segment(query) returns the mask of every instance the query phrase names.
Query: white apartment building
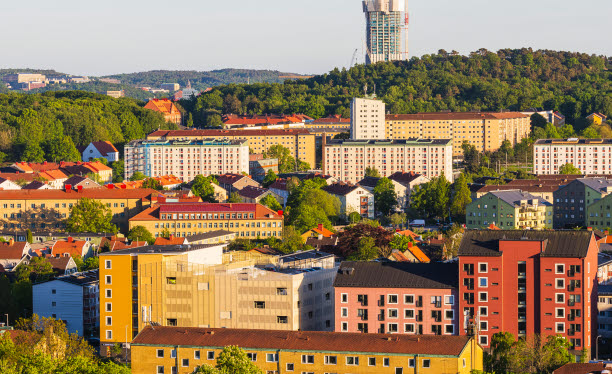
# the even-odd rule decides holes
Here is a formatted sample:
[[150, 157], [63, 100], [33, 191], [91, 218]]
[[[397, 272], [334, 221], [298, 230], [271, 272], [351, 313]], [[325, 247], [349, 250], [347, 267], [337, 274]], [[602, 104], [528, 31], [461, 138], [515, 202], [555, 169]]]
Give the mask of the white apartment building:
[[323, 153], [323, 174], [328, 174], [342, 181], [356, 183], [364, 178], [366, 168], [374, 168], [378, 170], [381, 176], [387, 177], [397, 172], [412, 172], [421, 174], [429, 179], [444, 175], [448, 181], [453, 182], [452, 163], [453, 152], [451, 139], [409, 139], [407, 140], [333, 140], [326, 144]]
[[36, 284], [32, 286], [33, 312], [41, 317], [55, 318], [64, 321], [69, 333], [76, 333], [81, 336], [90, 337], [97, 333], [96, 329], [99, 325], [99, 273], [97, 269], [85, 272], [75, 273], [59, 277], [49, 281]]
[[125, 178], [129, 179], [135, 172], [139, 171], [150, 177], [173, 175], [186, 182], [193, 180], [198, 175], [218, 175], [228, 173], [234, 173], [239, 174], [243, 172], [249, 174], [249, 151], [248, 140], [222, 140], [206, 139], [204, 140], [135, 140], [125, 145]]
[[612, 139], [585, 139], [572, 138], [568, 139], [541, 139], [536, 141], [534, 145], [533, 162], [533, 172], [538, 175], [559, 174], [559, 168], [565, 164], [570, 163], [580, 170], [582, 175], [591, 174], [596, 174], [601, 175], [608, 174], [612, 174]]
[[340, 215], [347, 217], [355, 211], [365, 218], [374, 218], [374, 197], [373, 193], [358, 185], [348, 184], [342, 182], [338, 182], [323, 187], [322, 189], [332, 195], [337, 196], [341, 203]]
[[355, 140], [360, 139], [385, 139], [385, 103], [379, 100], [359, 98], [354, 98], [351, 104], [351, 113], [350, 138]]

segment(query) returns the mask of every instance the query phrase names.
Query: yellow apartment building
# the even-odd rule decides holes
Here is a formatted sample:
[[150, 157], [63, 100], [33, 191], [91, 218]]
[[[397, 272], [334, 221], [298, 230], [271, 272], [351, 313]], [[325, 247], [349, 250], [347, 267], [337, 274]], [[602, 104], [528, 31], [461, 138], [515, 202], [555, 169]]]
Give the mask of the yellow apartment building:
[[1, 209], [0, 222], [4, 229], [29, 229], [33, 231], [50, 230], [57, 230], [65, 227], [65, 220], [69, 217], [71, 208], [82, 198], [87, 198], [99, 200], [112, 211], [112, 222], [123, 230], [128, 228], [130, 218], [135, 216], [155, 203], [161, 194], [152, 189], [144, 189], [124, 190], [101, 188], [89, 188], [80, 190], [55, 190], [51, 189], [45, 190], [0, 190], [0, 205]]
[[244, 203], [169, 203], [152, 206], [130, 219], [130, 228], [137, 226], [144, 226], [156, 237], [162, 236], [163, 230], [169, 230], [171, 234], [177, 237], [185, 237], [200, 233], [222, 229], [235, 232], [237, 237], [250, 239], [275, 237], [282, 238], [283, 216], [260, 204]]
[[103, 355], [113, 344], [130, 342], [146, 325], [190, 327], [248, 328], [282, 330], [334, 330], [333, 280], [337, 269], [333, 255], [312, 251], [283, 256], [256, 259], [238, 258], [238, 262], [229, 262], [223, 251], [224, 245], [175, 245], [171, 246], [149, 246], [100, 254], [100, 330], [101, 350]]
[[288, 373], [299, 373], [406, 374], [420, 373], [443, 374], [453, 373], [466, 374], [483, 369], [483, 348], [470, 336], [454, 336], [344, 333], [230, 329], [163, 327], [147, 327], [131, 343], [132, 374], [166, 373], [187, 374], [204, 364], [215, 366], [216, 359], [225, 346], [233, 345], [241, 347], [252, 361], [265, 373], [283, 374]]
[[279, 144], [289, 149], [291, 156], [307, 163], [312, 167], [315, 167], [316, 156], [315, 139], [315, 135], [310, 133], [307, 129], [281, 129], [257, 130], [240, 129], [232, 130], [210, 129], [208, 130], [159, 130], [152, 133], [147, 136], [147, 140], [188, 140], [221, 139], [233, 141], [234, 140], [247, 140], [250, 149], [257, 154], [266, 152], [273, 145]]
[[531, 130], [530, 116], [517, 112], [470, 112], [458, 113], [452, 112], [444, 113], [439, 113], [395, 114], [386, 115], [385, 139], [406, 139], [415, 138], [438, 139], [453, 139], [453, 156], [461, 156], [463, 152], [461, 147], [464, 141], [475, 146], [478, 151], [494, 151], [498, 149], [504, 140], [509, 140], [512, 146], [528, 136]]

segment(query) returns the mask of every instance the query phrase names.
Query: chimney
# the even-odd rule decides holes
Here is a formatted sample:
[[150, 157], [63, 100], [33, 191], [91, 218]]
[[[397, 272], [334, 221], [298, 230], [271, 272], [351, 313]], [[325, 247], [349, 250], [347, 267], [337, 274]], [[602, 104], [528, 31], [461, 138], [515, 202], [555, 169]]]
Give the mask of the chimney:
[[9, 240], [8, 245], [11, 246], [14, 244], [14, 239], [11, 237]]
[[82, 192], [83, 191], [83, 187], [84, 186], [81, 185], [77, 186], [77, 188], [78, 192]]
[[67, 240], [68, 243], [72, 243], [73, 242], [73, 238], [72, 237], [68, 237]]
[[70, 193], [72, 189], [72, 185], [68, 184], [66, 184], [65, 187], [65, 191], [68, 193]]
[[318, 230], [322, 230], [323, 229], [323, 225], [324, 224], [320, 223], [318, 225]]
[[44, 160], [43, 165], [47, 165], [47, 161], [45, 161]]
[[169, 238], [171, 240], [175, 239], [174, 238], [174, 236], [172, 233]]

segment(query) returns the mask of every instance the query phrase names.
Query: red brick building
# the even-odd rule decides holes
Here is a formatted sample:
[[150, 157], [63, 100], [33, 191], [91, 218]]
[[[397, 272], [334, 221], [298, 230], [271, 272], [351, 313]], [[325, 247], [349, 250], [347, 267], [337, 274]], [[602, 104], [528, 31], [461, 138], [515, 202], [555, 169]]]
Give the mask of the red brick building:
[[537, 334], [547, 335], [556, 334], [569, 339], [577, 353], [586, 348], [589, 352], [593, 342], [597, 325], [597, 263], [598, 247], [595, 236], [590, 231], [519, 231], [493, 230], [473, 231], [466, 231], [459, 249], [459, 304], [463, 319], [460, 323], [460, 334], [467, 334], [475, 328], [480, 345], [489, 348], [491, 336], [498, 332], [511, 332], [516, 338]]

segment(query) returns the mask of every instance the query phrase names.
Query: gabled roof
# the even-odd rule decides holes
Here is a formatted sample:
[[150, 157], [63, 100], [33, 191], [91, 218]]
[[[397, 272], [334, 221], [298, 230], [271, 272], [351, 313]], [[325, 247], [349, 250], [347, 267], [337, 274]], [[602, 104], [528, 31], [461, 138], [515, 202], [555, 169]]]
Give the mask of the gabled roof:
[[540, 256], [546, 257], [581, 258], [587, 255], [592, 235], [592, 232], [587, 231], [569, 230], [544, 231], [530, 230], [466, 230], [458, 251], [459, 256], [489, 256], [493, 257], [503, 255], [499, 250], [499, 241], [515, 241], [519, 246], [521, 242], [528, 241], [541, 241], [544, 248]]
[[107, 141], [97, 141], [95, 142], [91, 142], [91, 143], [98, 151], [102, 156], [107, 156], [112, 153], [117, 153], [118, 151], [113, 144]]
[[396, 172], [389, 176], [388, 179], [393, 180], [397, 182], [404, 183], [409, 183], [417, 179], [423, 175], [416, 173], [412, 172]]
[[88, 188], [101, 187], [99, 184], [92, 180], [86, 177], [80, 176], [76, 176], [76, 175], [69, 178], [64, 182], [64, 186], [69, 185], [73, 186], [77, 186], [79, 184], [84, 182], [87, 184], [89, 184]]
[[375, 188], [378, 182], [381, 178], [368, 176], [367, 176], [366, 177], [359, 181], [358, 184], [359, 185], [363, 187], [368, 187]]
[[406, 249], [404, 253], [409, 252], [420, 262], [423, 263], [427, 263], [431, 261], [430, 259], [418, 246], [414, 245], [410, 246], [411, 242], [408, 247]]
[[176, 106], [173, 102], [168, 99], [150, 99], [144, 107], [144, 108], [153, 110], [159, 112], [163, 114], [173, 114], [179, 112], [178, 108]]
[[271, 192], [269, 190], [265, 188], [261, 188], [253, 186], [247, 186], [237, 192], [241, 196], [253, 199], [256, 199], [264, 195], [269, 192]]
[[51, 256], [62, 256], [67, 253], [71, 256], [82, 256], [83, 248], [90, 243], [86, 241], [82, 241], [74, 240], [70, 237], [71, 238], [57, 240], [51, 249]]
[[214, 230], [216, 231], [211, 231], [197, 234], [185, 237], [187, 238], [187, 239], [190, 243], [203, 240], [215, 238], [234, 234], [236, 233], [230, 231], [224, 230]]
[[188, 242], [186, 238], [182, 237], [177, 237], [171, 236], [170, 238], [158, 237], [156, 239], [153, 245], [176, 245], [185, 244]]
[[488, 192], [491, 194], [505, 202], [514, 207], [519, 207], [522, 200], [534, 200], [538, 202], [538, 204], [543, 205], [551, 206], [552, 204], [541, 197], [536, 196], [529, 193], [518, 190], [509, 190], [505, 191], [494, 191]]
[[219, 184], [227, 184], [232, 185], [237, 182], [243, 179], [244, 178], [249, 178], [241, 174], [228, 173], [220, 175], [216, 178]]
[[235, 345], [247, 350], [252, 349], [263, 349], [267, 350], [280, 349], [287, 351], [348, 352], [379, 353], [413, 355], [443, 355], [459, 357], [469, 342], [471, 338], [467, 336], [460, 336], [384, 334], [339, 333], [335, 332], [303, 331], [259, 330], [212, 328], [196, 328], [156, 326], [153, 328], [147, 325], [130, 344], [135, 345], [216, 347]]
[[321, 189], [326, 192], [335, 195], [340, 196], [344, 196], [362, 187], [358, 185], [354, 185], [341, 182], [337, 182], [339, 183], [334, 183], [327, 186], [323, 186]]
[[321, 225], [315, 227], [308, 231], [312, 231], [323, 236], [324, 237], [331, 237], [335, 235], [333, 232], [327, 229]]
[[583, 184], [596, 191], [601, 192], [606, 192], [602, 190], [604, 190], [607, 188], [612, 187], [612, 180], [605, 178], [578, 178], [576, 181]]
[[46, 184], [42, 182], [35, 180], [26, 185], [21, 188], [24, 190], [33, 190], [48, 189], [51, 187]]
[[458, 263], [415, 263], [381, 262], [342, 262], [339, 269], [334, 282], [334, 287], [386, 288], [410, 288], [443, 289], [458, 288]]
[[394, 234], [399, 235], [403, 235], [409, 237], [410, 237], [415, 240], [417, 240], [417, 237], [418, 239], [420, 235], [417, 234], [412, 231], [407, 229], [408, 230], [398, 231]]
[[602, 372], [606, 367], [605, 363], [600, 362], [596, 363], [568, 363], [553, 371], [552, 374], [598, 374]]
[[20, 260], [23, 256], [27, 254], [27, 247], [29, 247], [27, 242], [12, 242], [0, 242], [0, 259], [15, 260]]
[[283, 191], [287, 191], [287, 183], [288, 181], [289, 180], [280, 178], [276, 180], [269, 186], [269, 189], [275, 189]]

